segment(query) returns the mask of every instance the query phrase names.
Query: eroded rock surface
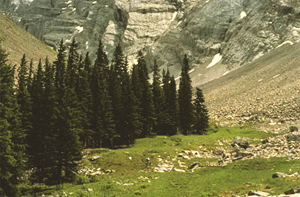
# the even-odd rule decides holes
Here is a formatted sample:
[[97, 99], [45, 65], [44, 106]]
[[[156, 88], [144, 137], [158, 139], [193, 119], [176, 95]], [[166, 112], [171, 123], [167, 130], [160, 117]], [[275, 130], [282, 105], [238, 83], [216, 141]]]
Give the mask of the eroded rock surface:
[[[291, 3], [291, 1], [279, 0], [252, 1], [248, 0], [153, 0], [146, 1], [142, 0], [20, 0], [8, 1], [0, 1], [0, 9], [35, 36], [55, 48], [62, 37], [67, 44], [75, 36], [80, 43], [80, 52], [89, 51], [93, 58], [96, 51], [98, 40], [102, 40], [110, 58], [117, 44], [120, 43], [129, 57], [130, 62], [134, 62], [137, 51], [142, 50], [147, 54], [147, 60], [151, 66], [153, 58], [157, 58], [158, 64], [164, 67], [169, 67], [172, 73], [179, 75], [181, 59], [186, 52], [191, 59], [191, 64], [196, 68], [202, 68], [206, 58], [212, 57], [217, 54], [221, 54], [221, 62], [231, 68], [250, 62], [266, 53], [285, 41], [295, 42], [299, 40], [300, 25], [299, 20], [300, 7], [298, 2]], [[211, 78], [220, 77], [217, 75]]]

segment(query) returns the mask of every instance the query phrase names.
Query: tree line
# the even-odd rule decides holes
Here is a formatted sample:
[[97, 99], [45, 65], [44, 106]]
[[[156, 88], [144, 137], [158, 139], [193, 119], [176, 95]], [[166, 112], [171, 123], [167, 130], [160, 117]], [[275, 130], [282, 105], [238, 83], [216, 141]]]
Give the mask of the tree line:
[[7, 63], [7, 53], [0, 47], [0, 167], [0, 195], [13, 196], [17, 194], [16, 186], [26, 170], [31, 169], [30, 180], [35, 183], [58, 184], [71, 181], [75, 178], [78, 164], [82, 157], [82, 149], [87, 148], [109, 148], [132, 145], [137, 138], [149, 137], [157, 135], [194, 134], [204, 134], [208, 126], [208, 114], [201, 89], [197, 88], [194, 98], [189, 72], [190, 68], [187, 56], [183, 58], [182, 68], [178, 91], [175, 80], [168, 70], [163, 70], [162, 75], [156, 62], [154, 62], [152, 84], [149, 80], [147, 66], [143, 54], [139, 52], [137, 58], [138, 62], [129, 69], [127, 59], [124, 55], [121, 46], [117, 45], [112, 61], [109, 61], [100, 41], [96, 59], [92, 64], [88, 52], [84, 57], [77, 52], [78, 45], [74, 38], [67, 51], [61, 39], [56, 60], [51, 64], [46, 57], [45, 63], [40, 60], [35, 70], [32, 61], [28, 64], [25, 54], [22, 58], [15, 78], [15, 69]]

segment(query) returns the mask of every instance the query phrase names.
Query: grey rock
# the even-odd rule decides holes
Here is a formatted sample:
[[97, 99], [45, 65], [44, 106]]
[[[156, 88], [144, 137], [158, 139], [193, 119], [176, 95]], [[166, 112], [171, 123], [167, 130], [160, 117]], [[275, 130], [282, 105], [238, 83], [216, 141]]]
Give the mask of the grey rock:
[[269, 196], [269, 194], [265, 192], [259, 191], [250, 191], [248, 194], [248, 196]]
[[290, 128], [290, 132], [298, 132], [299, 130], [297, 126], [290, 126], [289, 130]]
[[[146, 55], [147, 62], [152, 66], [153, 58], [157, 59], [158, 64], [164, 67], [169, 67], [170, 71], [177, 76], [180, 72], [182, 58], [185, 53], [190, 57], [192, 66], [201, 70], [203, 63], [218, 53], [222, 54], [222, 63], [226, 64], [228, 68], [234, 68], [252, 61], [269, 51], [273, 49], [286, 40], [294, 41], [298, 39], [297, 32], [297, 16], [299, 19], [299, 8], [285, 5], [280, 1], [265, 1], [225, 0], [221, 1], [217, 0], [204, 1], [192, 0], [151, 0], [147, 1], [139, 0], [103, 0], [99, 1], [85, 0], [75, 0], [71, 1], [59, 0], [20, 0], [16, 1], [0, 1], [0, 9], [21, 26], [38, 38], [55, 48], [62, 37], [68, 45], [74, 36], [80, 44], [80, 53], [90, 52], [91, 57], [95, 58], [99, 38], [103, 43], [106, 51], [111, 60], [116, 45], [120, 43], [129, 58], [130, 63], [134, 63], [137, 52], [141, 49]], [[210, 77], [203, 77], [198, 83], [203, 83], [222, 76], [225, 72], [216, 72]]]
[[88, 160], [93, 161], [94, 161], [100, 158], [100, 156], [93, 156]]
[[200, 167], [201, 163], [200, 165], [200, 162], [196, 162], [192, 164], [191, 164], [188, 169], [194, 170], [195, 169], [199, 167]]
[[237, 146], [244, 148], [248, 148], [250, 144], [250, 139], [246, 137], [242, 137], [238, 136], [236, 137], [235, 137], [232, 143], [232, 147], [233, 146], [239, 145]]
[[300, 135], [289, 135], [287, 136], [286, 137], [287, 141], [291, 142], [292, 141], [300, 141]]
[[294, 194], [298, 191], [294, 189], [289, 189], [291, 190], [288, 190], [284, 192], [286, 195]]
[[288, 175], [284, 173], [280, 172], [276, 172], [276, 173], [272, 175], [272, 178], [281, 178], [289, 176]]

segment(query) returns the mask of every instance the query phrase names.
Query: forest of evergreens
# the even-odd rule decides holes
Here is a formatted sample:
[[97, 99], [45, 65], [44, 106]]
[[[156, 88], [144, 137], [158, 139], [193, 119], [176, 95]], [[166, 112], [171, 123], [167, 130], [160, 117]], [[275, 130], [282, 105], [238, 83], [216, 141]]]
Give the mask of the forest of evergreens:
[[76, 177], [78, 164], [82, 157], [82, 150], [86, 148], [115, 148], [133, 145], [136, 138], [151, 137], [156, 135], [195, 134], [204, 134], [208, 126], [208, 114], [201, 89], [197, 88], [195, 96], [193, 96], [188, 58], [184, 55], [178, 91], [175, 80], [167, 69], [160, 72], [158, 64], [154, 63], [152, 83], [150, 83], [145, 59], [142, 53], [138, 53], [138, 62], [129, 69], [127, 59], [124, 55], [120, 46], [117, 46], [112, 60], [110, 63], [100, 41], [96, 60], [92, 64], [88, 52], [84, 57], [77, 52], [77, 43], [73, 39], [68, 51], [61, 40], [56, 60], [52, 63], [47, 60], [38, 62], [37, 68], [23, 56], [19, 65], [13, 67], [7, 63], [7, 53], [0, 47], [0, 185], [0, 196], [14, 196], [19, 194], [16, 186], [30, 170], [29, 179], [31, 183], [58, 184], [71, 181]]

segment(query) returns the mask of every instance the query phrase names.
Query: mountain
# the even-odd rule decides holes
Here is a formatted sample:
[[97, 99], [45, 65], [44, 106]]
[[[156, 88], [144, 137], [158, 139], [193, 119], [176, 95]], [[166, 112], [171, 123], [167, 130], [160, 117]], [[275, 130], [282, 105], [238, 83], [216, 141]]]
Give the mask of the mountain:
[[28, 60], [32, 59], [36, 65], [39, 59], [45, 59], [47, 56], [51, 62], [56, 58], [56, 52], [48, 46], [43, 43], [24, 30], [24, 29], [18, 26], [8, 18], [0, 12], [0, 33], [1, 47], [3, 47], [9, 55], [9, 61], [12, 65], [19, 64], [22, 56], [25, 53]]
[[278, 128], [299, 122], [299, 102], [298, 57], [300, 29], [300, 5], [299, 1], [283, 0], [179, 0], [101, 0], [95, 1], [83, 0], [14, 0], [14, 1], [0, 1], [0, 9], [23, 28], [55, 49], [62, 37], [67, 45], [74, 36], [80, 44], [80, 51], [85, 54], [88, 50], [93, 58], [96, 53], [99, 38], [104, 44], [105, 49], [111, 59], [117, 43], [121, 44], [131, 64], [135, 62], [135, 57], [139, 49], [143, 51], [150, 66], [155, 58], [162, 69], [168, 67], [175, 76], [179, 76], [183, 55], [188, 54], [192, 67], [191, 74], [194, 86], [201, 86], [204, 90], [212, 118], [223, 124], [237, 124], [252, 121], [261, 121]]
[[299, 100], [300, 96], [300, 71], [299, 66], [300, 59], [299, 55], [300, 47], [299, 43], [286, 42], [285, 44], [275, 49], [253, 62], [227, 74], [211, 82], [202, 85], [205, 94], [211, 117], [218, 122], [220, 122], [224, 125], [241, 124], [247, 122], [258, 122], [263, 123], [260, 129], [267, 130], [277, 131], [284, 130], [291, 125], [299, 125], [300, 119], [300, 104]]
[[[8, 16], [35, 36], [51, 46], [55, 48], [62, 37], [68, 44], [74, 36], [81, 43], [80, 48], [82, 53], [89, 51], [93, 58], [97, 48], [98, 40], [101, 39], [110, 58], [116, 46], [120, 42], [129, 58], [130, 63], [134, 62], [137, 51], [143, 50], [147, 57], [148, 64], [152, 66], [153, 58], [157, 59], [159, 65], [169, 68], [173, 74], [178, 75], [180, 70], [180, 63], [184, 54], [188, 54], [192, 64], [195, 68], [207, 66], [209, 60], [220, 52], [221, 61], [227, 69], [233, 69], [239, 66], [244, 65], [255, 60], [285, 41], [289, 40], [293, 42], [299, 40], [300, 25], [299, 23], [300, 11], [298, 2], [287, 0], [221, 0], [134, 0], [100, 0], [96, 1], [86, 0], [16, 0], [12, 1], [0, 1], [0, 7]], [[211, 79], [219, 77], [215, 76]]]

